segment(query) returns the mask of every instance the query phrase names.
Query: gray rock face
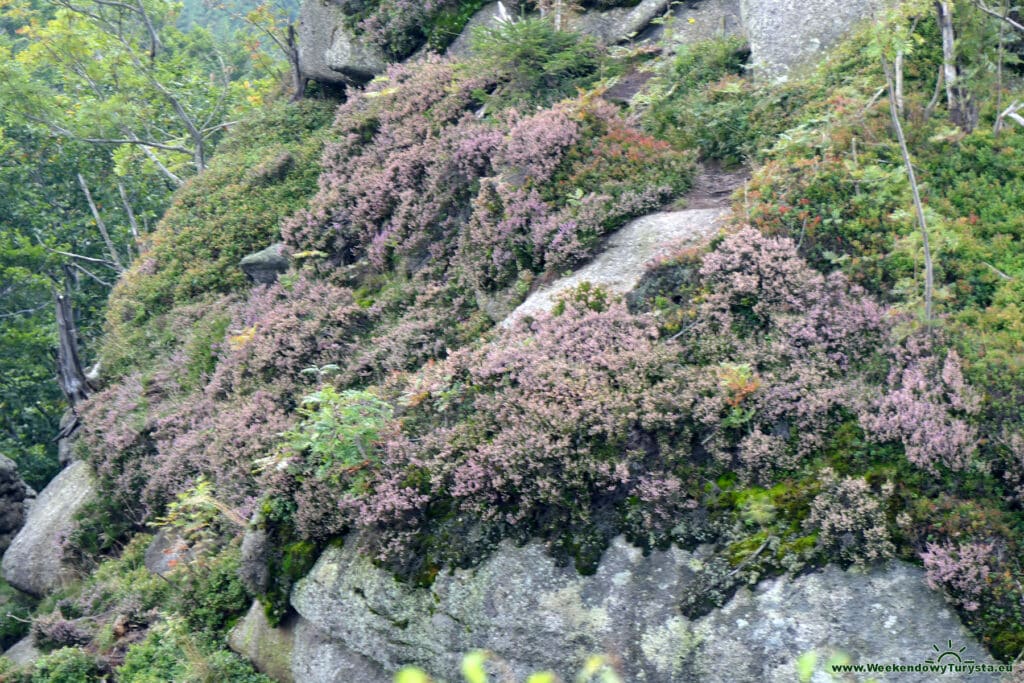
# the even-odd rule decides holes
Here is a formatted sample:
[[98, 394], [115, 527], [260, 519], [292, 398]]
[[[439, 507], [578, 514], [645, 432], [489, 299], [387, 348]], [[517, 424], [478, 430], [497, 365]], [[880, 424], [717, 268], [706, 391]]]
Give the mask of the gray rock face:
[[814, 64], [820, 59], [822, 52], [832, 47], [860, 23], [871, 20], [872, 15], [884, 6], [884, 0], [739, 0], [742, 18], [750, 44], [756, 77], [768, 80], [786, 80], [790, 73]]
[[[742, 589], [727, 605], [692, 624], [691, 635], [699, 644], [693, 667], [694, 679], [711, 683], [738, 681], [788, 682], [795, 680], [793, 664], [796, 658], [812, 649], [819, 654], [816, 681], [833, 680], [824, 669], [831, 654], [843, 652], [855, 663], [918, 665], [941, 654], [932, 649], [933, 644], [946, 651], [948, 641], [953, 641], [953, 650], [966, 647], [959, 657], [979, 663], [996, 664], [961, 624], [939, 594], [926, 589], [922, 569], [896, 562], [885, 569], [866, 572], [843, 571], [831, 566], [819, 572], [795, 579], [787, 577], [762, 582], [752, 590]], [[1000, 681], [999, 675], [976, 673], [972, 676], [940, 675], [930, 671], [875, 674], [874, 679], [918, 683], [939, 680]], [[948, 656], [943, 662], [956, 661]]]
[[277, 281], [278, 277], [287, 271], [290, 265], [290, 258], [285, 254], [283, 243], [276, 243], [258, 252], [246, 256], [240, 261], [239, 266], [253, 282], [261, 284], [272, 284]]
[[300, 64], [304, 76], [323, 83], [345, 84], [366, 82], [385, 70], [388, 60], [379, 48], [362, 40], [346, 27], [345, 17], [339, 8], [329, 0], [306, 0], [301, 4], [298, 31]]
[[670, 45], [691, 44], [715, 38], [744, 35], [740, 9], [740, 0], [690, 0], [673, 5], [671, 9], [671, 22], [651, 25], [638, 36], [639, 41], [652, 41], [667, 39]]
[[[257, 670], [282, 683], [292, 683], [296, 680], [292, 675], [291, 665], [294, 642], [294, 618], [287, 620], [276, 628], [271, 627], [259, 602], [254, 602], [247, 614], [232, 630], [228, 636], [228, 643], [232, 650], [253, 662]], [[299, 677], [300, 681], [307, 680]]]
[[74, 514], [96, 496], [89, 466], [85, 462], [77, 461], [72, 463], [50, 482], [39, 495], [24, 524], [5, 553], [0, 564], [4, 578], [15, 588], [37, 596], [46, 595], [61, 586], [69, 578], [69, 570], [62, 563], [62, 540], [72, 527]]
[[183, 564], [189, 562], [192, 556], [187, 543], [176, 534], [165, 528], [157, 532], [144, 554], [144, 564], [149, 571], [160, 576], [166, 576]]
[[33, 636], [30, 635], [23, 638], [4, 651], [2, 656], [8, 659], [13, 663], [16, 670], [22, 671], [26, 671], [32, 668], [36, 661], [44, 655], [35, 644]]
[[729, 213], [723, 209], [700, 209], [683, 211], [657, 213], [634, 220], [612, 235], [605, 249], [588, 264], [572, 274], [534, 292], [500, 324], [509, 328], [519, 318], [552, 308], [560, 294], [585, 282], [601, 286], [611, 292], [623, 294], [632, 290], [641, 279], [649, 262], [686, 242], [707, 238], [715, 232]]
[[241, 581], [252, 594], [259, 595], [265, 593], [269, 585], [269, 572], [268, 568], [269, 542], [268, 535], [258, 522], [253, 522], [243, 535], [240, 551], [241, 556], [240, 560], [239, 575]]
[[603, 11], [591, 11], [567, 17], [567, 28], [591, 36], [604, 45], [611, 45], [632, 39], [647, 27], [653, 19], [663, 14], [669, 6], [669, 0], [642, 0], [637, 6], [625, 8], [615, 8]]
[[446, 50], [447, 55], [458, 58], [467, 57], [471, 52], [471, 41], [473, 32], [476, 28], [484, 26], [493, 28], [499, 24], [498, 19], [500, 15], [499, 3], [495, 1], [487, 4], [473, 15], [459, 35]]
[[25, 504], [35, 496], [35, 492], [24, 483], [18, 471], [16, 462], [0, 454], [0, 553], [7, 549], [15, 536], [23, 526], [30, 505]]
[[402, 584], [351, 548], [328, 549], [292, 594], [292, 604], [302, 617], [294, 632], [293, 678], [311, 683], [351, 681], [386, 682], [399, 667], [412, 663], [445, 680], [457, 680], [462, 653], [482, 647], [498, 655], [518, 681], [531, 672], [553, 668], [564, 680], [572, 680], [589, 654], [605, 653], [622, 661], [626, 680], [660, 683], [687, 681], [794, 681], [796, 659], [809, 650], [818, 651], [821, 669], [832, 652], [843, 651], [856, 663], [871, 662], [917, 664], [934, 655], [931, 646], [952, 641], [978, 662], [993, 662], [966, 632], [938, 594], [926, 589], [921, 569], [898, 563], [864, 573], [830, 568], [815, 574], [766, 581], [752, 591], [744, 589], [721, 610], [691, 622], [675, 606], [689, 587], [702, 554], [674, 549], [645, 556], [620, 538], [613, 541], [594, 576], [579, 576], [572, 567], [557, 567], [538, 543], [519, 548], [505, 543], [477, 569], [441, 573], [429, 590]]

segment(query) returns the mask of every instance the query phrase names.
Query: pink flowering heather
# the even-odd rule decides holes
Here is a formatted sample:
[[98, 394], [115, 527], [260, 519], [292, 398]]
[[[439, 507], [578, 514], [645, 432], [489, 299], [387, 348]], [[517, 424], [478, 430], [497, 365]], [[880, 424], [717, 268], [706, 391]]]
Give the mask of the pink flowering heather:
[[921, 556], [927, 573], [926, 579], [930, 588], [947, 590], [954, 601], [968, 611], [976, 611], [980, 606], [979, 600], [987, 587], [994, 545], [990, 543], [971, 542], [966, 544], [928, 543], [926, 551]]
[[904, 446], [908, 460], [919, 467], [934, 471], [939, 464], [956, 471], [966, 467], [977, 446], [978, 434], [968, 420], [980, 409], [980, 399], [964, 380], [956, 351], [949, 351], [944, 358], [932, 355], [928, 344], [917, 344], [912, 340], [908, 352], [899, 354], [889, 374], [887, 391], [861, 413], [861, 420], [870, 438], [877, 442], [898, 441]]

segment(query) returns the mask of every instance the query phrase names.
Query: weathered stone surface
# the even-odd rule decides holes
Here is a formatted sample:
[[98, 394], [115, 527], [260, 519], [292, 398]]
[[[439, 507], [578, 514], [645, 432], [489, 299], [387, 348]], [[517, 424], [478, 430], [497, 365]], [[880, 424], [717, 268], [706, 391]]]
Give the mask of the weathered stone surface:
[[276, 243], [258, 252], [246, 256], [240, 261], [239, 266], [252, 281], [261, 284], [272, 284], [277, 281], [278, 277], [287, 271], [290, 265], [290, 260], [285, 252], [283, 243]]
[[591, 36], [604, 45], [612, 45], [634, 38], [649, 25], [653, 19], [664, 13], [669, 5], [669, 0], [642, 0], [637, 6], [625, 8], [615, 8], [603, 11], [591, 11], [567, 16], [567, 28]]
[[862, 22], [867, 21], [884, 6], [884, 0], [740, 0], [740, 8], [745, 30], [750, 42], [752, 63], [757, 77], [767, 80], [784, 80], [793, 72], [818, 62], [823, 53]]
[[458, 58], [462, 58], [470, 55], [472, 34], [475, 29], [482, 26], [493, 27], [498, 25], [501, 12], [498, 1], [487, 4], [473, 15], [459, 35], [446, 50], [447, 55]]
[[22, 527], [30, 507], [26, 502], [31, 500], [35, 495], [34, 491], [24, 483], [18, 471], [16, 462], [0, 454], [0, 554], [11, 544], [14, 537]]
[[10, 660], [14, 665], [17, 670], [23, 671], [31, 669], [39, 658], [42, 657], [42, 652], [36, 647], [33, 636], [30, 635], [23, 638], [4, 651], [2, 656]]
[[560, 294], [585, 282], [604, 287], [608, 291], [624, 294], [633, 289], [642, 277], [650, 261], [669, 252], [683, 242], [704, 239], [713, 234], [728, 214], [725, 209], [701, 209], [673, 212], [657, 213], [634, 220], [612, 235], [605, 249], [588, 264], [572, 274], [534, 292], [500, 324], [508, 328], [516, 319], [551, 309]]
[[74, 514], [95, 497], [95, 490], [89, 466], [85, 462], [76, 461], [63, 470], [38, 496], [24, 525], [5, 553], [1, 564], [3, 576], [12, 585], [20, 590], [35, 595], [45, 595], [60, 587], [70, 576], [62, 561], [62, 540], [72, 527]]
[[299, 57], [303, 75], [314, 80], [325, 83], [342, 84], [368, 81], [385, 70], [388, 61], [381, 50], [357, 37], [346, 26], [345, 18], [339, 7], [328, 0], [305, 0], [301, 5], [299, 16]]
[[552, 669], [569, 681], [589, 654], [614, 654], [623, 664], [626, 680], [659, 683], [686, 681], [793, 681], [797, 657], [811, 650], [820, 651], [822, 667], [831, 652], [844, 651], [856, 662], [920, 663], [934, 654], [930, 646], [952, 640], [977, 662], [993, 662], [957, 621], [940, 596], [926, 588], [921, 570], [899, 562], [867, 572], [845, 571], [832, 567], [807, 576], [779, 578], [740, 592], [724, 608], [695, 621], [684, 618], [675, 607], [689, 586], [703, 551], [692, 553], [675, 548], [646, 556], [620, 538], [612, 543], [594, 576], [579, 576], [572, 567], [557, 567], [538, 543], [519, 548], [505, 543], [477, 569], [441, 573], [429, 589], [404, 585], [353, 550], [352, 545], [325, 551], [310, 574], [296, 586], [291, 602], [302, 617], [296, 629], [293, 669], [295, 679], [309, 682], [388, 681], [386, 673], [412, 663], [443, 679], [456, 680], [462, 653], [485, 647], [501, 658], [518, 681], [531, 671]]
[[715, 38], [745, 35], [740, 10], [740, 0], [688, 0], [673, 5], [671, 11], [671, 22], [653, 24], [638, 35], [638, 40], [647, 41], [655, 41], [667, 38], [670, 45], [691, 44]]
[[[738, 681], [790, 682], [795, 680], [793, 662], [810, 649], [820, 653], [817, 681], [834, 680], [823, 670], [831, 653], [845, 652], [854, 663], [892, 663], [915, 665], [941, 654], [933, 650], [933, 644], [945, 651], [948, 641], [954, 642], [953, 649], [968, 648], [958, 656], [980, 663], [996, 664], [967, 631], [939, 594], [926, 588], [922, 570], [904, 563], [893, 563], [885, 569], [866, 572], [844, 571], [834, 566], [797, 579], [786, 577], [763, 582], [752, 590], [742, 589], [727, 605], [692, 624], [689, 637], [698, 642], [693, 669], [694, 679], [711, 683]], [[923, 683], [941, 678], [933, 672], [908, 672], [889, 675], [874, 675], [875, 680]], [[942, 675], [941, 680], [998, 681], [999, 675], [977, 673], [972, 676]], [[942, 662], [956, 661], [948, 656]]]
[[259, 671], [282, 683], [291, 683], [296, 680], [292, 675], [291, 667], [294, 638], [295, 619], [293, 615], [277, 627], [272, 627], [266, 618], [263, 607], [258, 601], [254, 601], [246, 615], [232, 630], [228, 636], [228, 643], [232, 650], [250, 660]]
[[257, 514], [257, 519], [247, 528], [243, 536], [240, 551], [239, 579], [253, 595], [260, 595], [265, 593], [269, 585], [268, 557], [269, 553], [269, 540], [267, 532], [263, 527]]
[[[295, 644], [292, 660], [292, 680], [308, 683], [327, 682], [392, 683], [394, 670], [387, 672], [371, 658], [363, 656], [346, 646], [344, 642], [329, 637], [310, 622], [300, 617], [295, 627]], [[401, 638], [401, 633], [397, 632], [394, 637]]]
[[144, 554], [144, 564], [149, 571], [162, 576], [166, 576], [191, 559], [191, 554], [188, 544], [176, 534], [164, 527], [157, 532]]

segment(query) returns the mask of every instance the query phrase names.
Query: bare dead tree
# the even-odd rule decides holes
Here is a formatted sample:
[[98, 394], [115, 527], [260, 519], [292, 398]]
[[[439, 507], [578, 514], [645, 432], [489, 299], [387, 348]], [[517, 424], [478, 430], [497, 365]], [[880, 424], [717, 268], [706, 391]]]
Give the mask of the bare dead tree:
[[925, 272], [925, 315], [926, 323], [930, 325], [932, 318], [932, 307], [934, 284], [934, 274], [926, 219], [915, 173], [896, 105], [895, 85], [892, 69], [887, 60], [883, 56], [882, 63], [886, 79], [889, 96], [889, 105], [892, 124], [895, 130], [911, 188], [916, 215], [923, 243]]
[[123, 272], [124, 268], [116, 249], [110, 236], [105, 223], [92, 196], [84, 177], [80, 174], [77, 175], [79, 184], [86, 198], [90, 209], [101, 235], [112, 263], [115, 265], [118, 272]]
[[79, 340], [68, 283], [73, 277], [66, 266], [64, 270], [65, 282], [62, 291], [55, 288], [54, 293], [58, 339], [57, 369], [58, 383], [67, 400], [74, 418], [64, 426], [56, 438], [69, 438], [80, 426], [77, 410], [78, 406], [92, 395], [95, 390], [86, 375], [79, 353]]

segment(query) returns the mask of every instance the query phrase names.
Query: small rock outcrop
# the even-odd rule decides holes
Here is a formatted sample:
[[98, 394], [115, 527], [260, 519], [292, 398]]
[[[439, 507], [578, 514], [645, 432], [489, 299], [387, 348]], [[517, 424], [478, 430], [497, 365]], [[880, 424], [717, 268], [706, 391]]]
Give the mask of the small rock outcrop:
[[871, 19], [885, 4], [884, 0], [740, 0], [741, 15], [751, 49], [751, 59], [757, 78], [771, 81], [787, 80], [790, 73], [811, 66], [820, 60], [824, 52], [834, 46], [856, 26]]
[[279, 276], [287, 271], [290, 265], [290, 259], [286, 253], [284, 243], [276, 243], [260, 251], [246, 256], [240, 261], [239, 266], [252, 281], [258, 284], [272, 284], [276, 282]]
[[37, 660], [44, 655], [38, 648], [35, 643], [34, 636], [29, 635], [16, 642], [1, 655], [12, 662], [16, 671], [27, 671], [31, 669]]
[[75, 461], [55, 477], [39, 495], [24, 524], [7, 549], [0, 564], [4, 578], [15, 588], [36, 596], [45, 595], [60, 587], [69, 578], [69, 569], [64, 565], [62, 542], [72, 527], [74, 515], [96, 495], [90, 467], [83, 461]]
[[633, 7], [614, 8], [602, 11], [590, 11], [568, 16], [567, 26], [572, 30], [593, 37], [601, 44], [612, 45], [634, 38], [650, 24], [652, 20], [664, 13], [670, 4], [669, 0], [642, 0]]
[[178, 567], [190, 561], [192, 557], [188, 543], [175, 533], [166, 528], [159, 530], [147, 548], [144, 557], [144, 564], [149, 571], [155, 574], [166, 577]]
[[22, 527], [36, 493], [33, 489], [26, 485], [19, 474], [16, 462], [0, 454], [0, 553], [4, 552], [10, 545], [13, 539]]
[[[558, 567], [537, 542], [519, 548], [504, 542], [489, 559], [473, 570], [442, 571], [429, 589], [405, 585], [355, 551], [352, 543], [325, 551], [310, 574], [296, 586], [291, 602], [301, 617], [295, 628], [292, 670], [294, 679], [312, 683], [351, 681], [386, 683], [397, 668], [412, 663], [443, 679], [457, 680], [462, 654], [481, 647], [499, 656], [517, 681], [531, 672], [553, 668], [564, 680], [572, 680], [587, 656], [601, 652], [621, 659], [626, 680], [665, 683], [684, 681], [780, 682], [796, 680], [795, 660], [808, 651], [819, 652], [821, 669], [832, 652], [845, 652], [854, 663], [918, 664], [935, 654], [931, 645], [952, 642], [968, 649], [960, 655], [980, 663], [995, 663], [957, 620], [940, 595], [927, 589], [922, 570], [899, 562], [865, 572], [830, 567], [809, 575], [780, 577], [741, 591], [723, 608], [697, 620], [686, 619], [676, 605], [693, 584], [694, 570], [706, 558], [700, 549], [693, 553], [674, 548], [645, 555], [619, 537], [608, 548], [594, 576], [581, 576], [571, 567]], [[923, 674], [899, 679], [910, 681], [934, 680]], [[997, 680], [977, 674], [968, 680]]]
[[632, 290], [642, 278], [650, 261], [667, 253], [684, 242], [707, 238], [717, 230], [728, 215], [728, 210], [713, 208], [651, 214], [634, 220], [611, 236], [605, 248], [589, 263], [572, 274], [534, 292], [500, 324], [507, 328], [519, 319], [552, 308], [560, 294], [585, 282], [602, 287], [611, 292], [625, 294]]
[[347, 24], [347, 19], [339, 7], [329, 0], [304, 0], [300, 8], [298, 33], [299, 59], [303, 76], [324, 83], [343, 85], [368, 81], [385, 70], [388, 60], [379, 48], [355, 35]]
[[277, 627], [272, 627], [267, 619], [261, 604], [255, 600], [245, 617], [228, 634], [228, 643], [232, 650], [250, 660], [259, 671], [282, 683], [292, 683], [297, 680], [302, 681], [308, 679], [302, 678], [296, 679], [292, 674], [292, 655], [294, 644], [294, 615]]

